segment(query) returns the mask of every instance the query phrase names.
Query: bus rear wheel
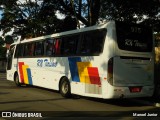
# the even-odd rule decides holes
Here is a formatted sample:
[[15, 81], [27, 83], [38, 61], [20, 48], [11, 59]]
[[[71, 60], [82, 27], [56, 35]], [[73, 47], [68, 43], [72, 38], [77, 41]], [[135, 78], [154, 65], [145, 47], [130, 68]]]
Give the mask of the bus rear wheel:
[[64, 79], [63, 77], [60, 83], [60, 87], [59, 90], [60, 88], [60, 93], [63, 97], [68, 98], [72, 97], [71, 96], [70, 82], [69, 81], [65, 76]]
[[21, 87], [21, 83], [19, 82], [19, 78], [18, 74], [15, 74], [14, 81], [16, 85], [16, 86]]

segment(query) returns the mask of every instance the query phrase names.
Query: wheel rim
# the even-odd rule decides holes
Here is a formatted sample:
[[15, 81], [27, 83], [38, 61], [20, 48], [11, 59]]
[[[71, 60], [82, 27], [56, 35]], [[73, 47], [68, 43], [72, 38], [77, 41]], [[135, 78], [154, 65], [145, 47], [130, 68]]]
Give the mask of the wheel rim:
[[69, 86], [67, 82], [65, 82], [67, 81], [63, 82], [62, 87], [62, 91], [65, 95], [68, 91], [69, 89]]

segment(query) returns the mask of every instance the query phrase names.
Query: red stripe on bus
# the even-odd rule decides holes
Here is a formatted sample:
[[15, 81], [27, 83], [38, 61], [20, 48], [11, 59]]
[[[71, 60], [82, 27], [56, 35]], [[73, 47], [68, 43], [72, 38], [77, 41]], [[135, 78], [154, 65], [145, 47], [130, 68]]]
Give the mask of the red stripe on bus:
[[24, 62], [19, 62], [18, 64], [19, 68], [20, 78], [20, 82], [23, 83], [24, 83], [24, 78], [23, 74], [22, 65], [24, 65]]
[[88, 67], [87, 70], [88, 68], [88, 72], [91, 84], [96, 84], [101, 85], [99, 74], [98, 69], [97, 67]]

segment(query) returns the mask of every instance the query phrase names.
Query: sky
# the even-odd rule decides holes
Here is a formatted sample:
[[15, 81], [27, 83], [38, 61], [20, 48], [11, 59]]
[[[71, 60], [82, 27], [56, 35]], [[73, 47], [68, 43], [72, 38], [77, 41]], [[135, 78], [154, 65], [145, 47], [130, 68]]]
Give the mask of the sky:
[[[1, 13], [2, 15], [2, 11], [0, 11], [0, 20], [2, 18]], [[0, 35], [1, 37], [2, 33], [0, 30]]]
[[3, 13], [0, 9], [0, 20], [2, 18], [1, 14]]

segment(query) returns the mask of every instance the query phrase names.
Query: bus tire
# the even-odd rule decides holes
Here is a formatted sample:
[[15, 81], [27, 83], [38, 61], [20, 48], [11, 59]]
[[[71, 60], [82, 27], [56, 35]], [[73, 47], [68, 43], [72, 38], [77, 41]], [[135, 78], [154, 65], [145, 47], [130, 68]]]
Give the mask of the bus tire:
[[15, 81], [16, 86], [21, 87], [21, 83], [19, 81], [19, 77], [17, 73], [16, 72], [14, 79], [14, 83]]
[[60, 86], [59, 87], [60, 93], [62, 96], [66, 98], [70, 98], [71, 96], [71, 91], [70, 84], [69, 80], [65, 77], [64, 76], [60, 82]]

